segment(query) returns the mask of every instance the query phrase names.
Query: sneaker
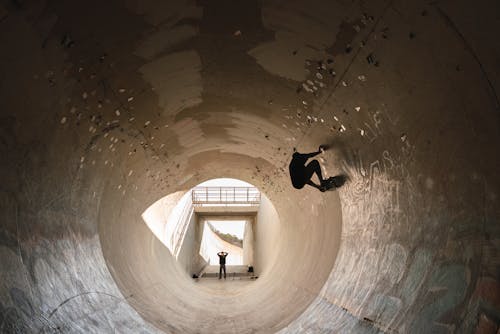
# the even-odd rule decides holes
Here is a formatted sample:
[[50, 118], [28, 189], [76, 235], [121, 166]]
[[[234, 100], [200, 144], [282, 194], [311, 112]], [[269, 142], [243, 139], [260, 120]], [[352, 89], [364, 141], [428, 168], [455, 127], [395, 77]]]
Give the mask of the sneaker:
[[320, 188], [320, 192], [321, 190], [322, 192], [328, 190], [331, 185], [332, 177], [331, 177], [328, 179], [323, 180], [323, 182], [321, 182]]

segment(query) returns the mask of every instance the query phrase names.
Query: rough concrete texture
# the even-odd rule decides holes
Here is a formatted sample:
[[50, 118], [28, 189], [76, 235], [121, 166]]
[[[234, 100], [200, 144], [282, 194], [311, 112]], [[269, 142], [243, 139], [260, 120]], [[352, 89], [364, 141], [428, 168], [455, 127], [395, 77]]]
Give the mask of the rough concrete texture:
[[[326, 0], [292, 1], [265, 0], [31, 1], [2, 1], [0, 7], [0, 134], [1, 138], [0, 333], [496, 333], [500, 324], [499, 215], [499, 169], [500, 11], [498, 0], [421, 2], [416, 0], [330, 1]], [[280, 235], [275, 244], [276, 259], [258, 280], [230, 296], [197, 288], [141, 219], [141, 213], [158, 199], [215, 177], [235, 177], [254, 184], [271, 199], [280, 217]], [[311, 188], [296, 190], [291, 187], [286, 170], [293, 148], [308, 152], [327, 142], [334, 147], [320, 157], [327, 174], [347, 173], [349, 180], [341, 190], [323, 193]]]

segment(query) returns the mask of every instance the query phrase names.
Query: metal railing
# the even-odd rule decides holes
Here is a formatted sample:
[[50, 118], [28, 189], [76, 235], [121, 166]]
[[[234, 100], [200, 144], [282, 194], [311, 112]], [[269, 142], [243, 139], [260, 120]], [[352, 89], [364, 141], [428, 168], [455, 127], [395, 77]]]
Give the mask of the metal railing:
[[207, 205], [256, 205], [260, 203], [261, 195], [259, 190], [254, 187], [197, 187], [192, 190], [192, 202], [194, 206]]

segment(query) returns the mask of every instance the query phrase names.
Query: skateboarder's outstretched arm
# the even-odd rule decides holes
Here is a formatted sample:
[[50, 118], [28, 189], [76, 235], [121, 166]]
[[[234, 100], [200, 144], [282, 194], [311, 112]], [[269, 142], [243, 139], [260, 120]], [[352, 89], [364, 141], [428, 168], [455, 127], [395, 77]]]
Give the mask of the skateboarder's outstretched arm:
[[316, 156], [321, 153], [325, 150], [325, 147], [322, 145], [320, 145], [318, 149], [318, 151], [309, 153], [301, 153], [295, 152], [294, 155], [299, 155], [300, 157], [308, 159]]

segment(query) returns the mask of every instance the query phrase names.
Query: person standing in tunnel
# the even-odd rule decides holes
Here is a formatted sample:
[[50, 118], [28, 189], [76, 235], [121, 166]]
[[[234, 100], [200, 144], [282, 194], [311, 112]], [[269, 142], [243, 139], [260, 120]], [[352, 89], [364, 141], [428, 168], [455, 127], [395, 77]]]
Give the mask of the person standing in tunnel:
[[[340, 187], [343, 183], [344, 177], [340, 175], [326, 179], [323, 178], [320, 164], [317, 160], [313, 160], [306, 165], [307, 160], [314, 157], [328, 149], [328, 147], [324, 145], [319, 145], [318, 151], [310, 153], [298, 153], [294, 147], [294, 153], [291, 161], [289, 165], [289, 171], [293, 187], [297, 189], [302, 189], [306, 184], [315, 188], [323, 192], [333, 187]], [[319, 185], [312, 181], [311, 178], [315, 173], [320, 183]]]
[[226, 279], [226, 265], [225, 267], [226, 262], [226, 258], [228, 254], [227, 252], [222, 251], [216, 254], [219, 256], [219, 262], [220, 266], [219, 273], [219, 279], [221, 279], [222, 275], [222, 271], [224, 271], [224, 279]]

